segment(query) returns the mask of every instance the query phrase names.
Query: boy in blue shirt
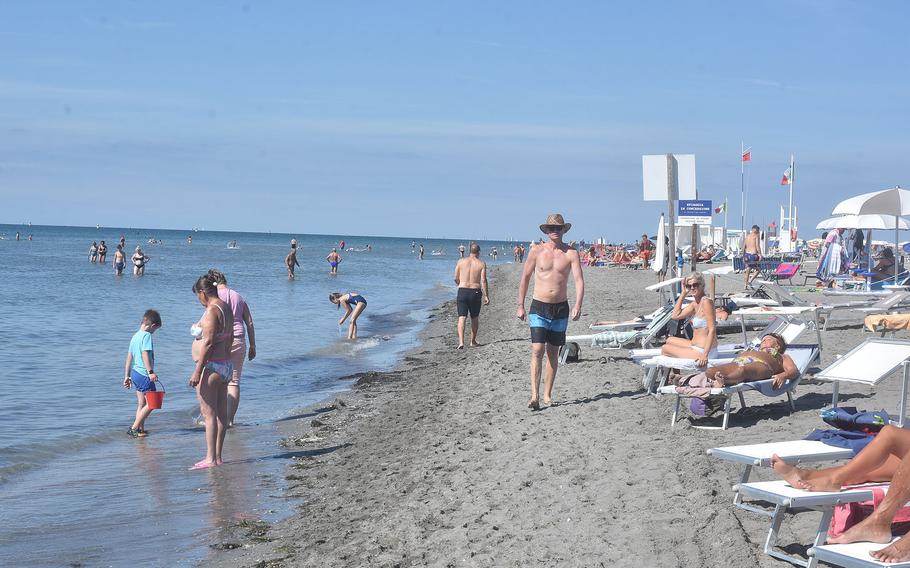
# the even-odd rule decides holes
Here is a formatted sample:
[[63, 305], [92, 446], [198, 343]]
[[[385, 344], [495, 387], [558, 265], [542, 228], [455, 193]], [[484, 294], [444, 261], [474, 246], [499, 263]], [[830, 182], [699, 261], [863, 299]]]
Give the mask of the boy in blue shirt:
[[161, 327], [161, 321], [160, 314], [155, 310], [150, 309], [145, 312], [139, 329], [131, 339], [125, 365], [125, 376], [123, 380], [123, 386], [128, 389], [131, 385], [135, 387], [137, 398], [137, 408], [134, 422], [128, 431], [129, 435], [133, 437], [146, 437], [147, 433], [144, 428], [144, 422], [152, 410], [147, 404], [144, 393], [151, 391], [156, 391], [155, 382], [159, 379], [154, 370], [154, 352], [151, 334]]

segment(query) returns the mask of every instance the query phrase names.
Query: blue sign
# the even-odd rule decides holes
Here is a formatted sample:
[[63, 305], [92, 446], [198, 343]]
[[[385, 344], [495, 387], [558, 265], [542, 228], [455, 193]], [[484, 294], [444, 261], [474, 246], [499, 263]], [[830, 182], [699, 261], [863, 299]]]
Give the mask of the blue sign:
[[680, 225], [711, 225], [711, 220], [713, 212], [711, 200], [680, 200], [678, 203], [678, 216]]

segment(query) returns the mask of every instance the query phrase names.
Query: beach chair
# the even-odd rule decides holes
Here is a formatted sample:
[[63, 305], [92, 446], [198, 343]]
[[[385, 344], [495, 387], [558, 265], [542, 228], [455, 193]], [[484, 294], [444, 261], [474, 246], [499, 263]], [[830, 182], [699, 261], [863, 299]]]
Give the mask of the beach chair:
[[[775, 453], [786, 463], [794, 465], [812, 462], [844, 460], [852, 458], [854, 454], [852, 450], [828, 445], [820, 441], [808, 440], [792, 440], [788, 441], [711, 448], [705, 451], [709, 456], [744, 465], [739, 481], [740, 484], [748, 483], [754, 467], [770, 468], [771, 464], [771, 458]], [[743, 502], [743, 496], [738, 492], [734, 492], [733, 504], [737, 507], [748, 511], [771, 516], [767, 509], [756, 507]]]
[[809, 553], [815, 560], [836, 566], [840, 566], [848, 568], [910, 568], [910, 561], [895, 563], [884, 563], [874, 560], [869, 554], [873, 551], [880, 550], [892, 543], [887, 544], [863, 542], [848, 544], [828, 544], [815, 546], [809, 549]]
[[832, 382], [832, 407], [837, 408], [839, 400], [839, 389], [842, 382], [867, 385], [873, 387], [892, 374], [897, 368], [902, 368], [902, 382], [897, 425], [903, 427], [905, 423], [905, 416], [908, 388], [910, 384], [910, 341], [874, 337], [865, 340], [846, 354], [815, 375], [814, 379]]
[[824, 329], [825, 331], [833, 313], [847, 312], [855, 316], [860, 316], [864, 319], [868, 315], [889, 313], [897, 309], [902, 305], [910, 301], [910, 291], [894, 291], [876, 301], [872, 302], [867, 301], [851, 302], [840, 304], [835, 304], [821, 307], [821, 312], [825, 317]]
[[822, 515], [811, 550], [819, 548], [825, 542], [835, 506], [841, 504], [868, 501], [873, 498], [873, 488], [888, 484], [866, 484], [830, 492], [812, 492], [794, 488], [783, 480], [743, 483], [735, 485], [733, 490], [744, 497], [769, 503], [774, 506], [773, 512], [768, 513], [771, 517], [771, 524], [762, 550], [770, 556], [807, 568], [815, 568], [819, 560], [818, 556], [810, 555], [808, 560], [788, 554], [776, 548], [781, 525], [786, 515], [799, 510], [820, 511]]
[[[711, 396], [720, 396], [725, 399], [721, 426], [694, 425], [695, 428], [709, 430], [724, 430], [728, 428], [733, 396], [738, 396], [741, 409], [746, 407], [744, 393], [755, 391], [767, 397], [777, 397], [785, 394], [791, 411], [795, 410], [792, 393], [798, 385], [810, 364], [819, 358], [819, 350], [817, 345], [792, 345], [785, 351], [793, 360], [799, 371], [797, 377], [788, 381], [779, 388], [773, 388], [773, 379], [746, 382], [719, 388], [711, 389]], [[676, 395], [674, 410], [671, 419], [671, 428], [674, 427], [679, 417], [682, 399], [693, 397], [677, 392], [675, 385], [663, 385], [657, 390], [661, 394]]]
[[595, 332], [612, 331], [632, 331], [647, 328], [655, 318], [662, 317], [663, 314], [668, 311], [672, 312], [673, 306], [671, 303], [660, 307], [653, 312], [630, 321], [610, 323], [606, 324], [591, 324], [588, 328]]
[[[693, 359], [676, 358], [662, 355], [660, 349], [641, 349], [630, 352], [632, 359], [645, 369], [642, 383], [646, 391], [660, 394], [656, 391], [665, 386], [667, 378], [671, 369], [677, 369], [681, 371], [698, 371]], [[782, 336], [788, 345], [794, 342], [809, 326], [809, 322], [789, 317], [778, 317], [771, 322], [750, 341], [744, 341], [740, 343], [731, 343], [719, 344], [717, 349], [718, 357], [708, 360], [708, 366], [714, 366], [730, 362], [739, 352], [758, 345], [763, 337], [769, 333], [776, 333]]]
[[[778, 316], [767, 322], [751, 341], [719, 343], [717, 348], [718, 354], [726, 358], [746, 349], [757, 346], [760, 342], [762, 337], [770, 333], [780, 334], [788, 344], [793, 343], [808, 326], [808, 323], [800, 319]], [[661, 348], [649, 348], [647, 349], [633, 349], [630, 354], [631, 358], [638, 363], [661, 356]], [[690, 360], [682, 360], [684, 366], [688, 366]]]
[[576, 343], [590, 341], [591, 347], [598, 347], [604, 349], [621, 349], [636, 345], [647, 347], [655, 342], [659, 336], [666, 333], [666, 328], [671, 319], [672, 311], [672, 306], [668, 306], [658, 312], [655, 318], [642, 330], [620, 331], [607, 330], [596, 334], [579, 335], [566, 337], [566, 344], [560, 348], [559, 361], [565, 363], [569, 351], [567, 347], [570, 343]]
[[777, 267], [768, 277], [768, 280], [779, 282], [782, 280], [787, 280], [792, 286], [792, 278], [797, 275], [800, 268], [800, 263], [796, 262], [782, 262]]

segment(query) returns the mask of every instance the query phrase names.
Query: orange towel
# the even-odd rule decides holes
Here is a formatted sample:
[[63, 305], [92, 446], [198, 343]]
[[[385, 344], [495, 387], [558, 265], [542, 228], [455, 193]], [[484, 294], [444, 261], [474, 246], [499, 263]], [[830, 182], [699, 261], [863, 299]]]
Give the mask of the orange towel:
[[865, 327], [870, 331], [881, 331], [882, 326], [886, 330], [893, 331], [910, 329], [910, 314], [891, 314], [887, 315], [870, 315], [865, 317], [864, 322]]

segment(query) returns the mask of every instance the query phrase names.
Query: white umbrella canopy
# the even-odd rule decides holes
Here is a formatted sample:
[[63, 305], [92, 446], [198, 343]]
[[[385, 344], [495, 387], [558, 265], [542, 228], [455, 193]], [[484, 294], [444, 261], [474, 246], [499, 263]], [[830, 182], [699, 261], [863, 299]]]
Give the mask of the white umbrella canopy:
[[910, 191], [898, 187], [859, 195], [842, 201], [836, 205], [832, 212], [833, 215], [842, 215], [849, 214], [858, 215], [873, 214], [897, 216], [910, 215]]
[[895, 229], [895, 219], [897, 219], [897, 228], [900, 230], [910, 230], [910, 224], [904, 219], [890, 215], [883, 215], [868, 214], [864, 215], [845, 215], [828, 218], [818, 223], [815, 229], [826, 230], [838, 228], [851, 229]]
[[[910, 191], [902, 189], [898, 186], [893, 188], [859, 195], [845, 200], [836, 205], [831, 214], [835, 215], [842, 214], [852, 214], [859, 215], [872, 214], [889, 215], [895, 217], [895, 242], [898, 241], [898, 227], [897, 218], [906, 215], [910, 215]], [[895, 263], [895, 283], [897, 283], [898, 273], [898, 263]]]

